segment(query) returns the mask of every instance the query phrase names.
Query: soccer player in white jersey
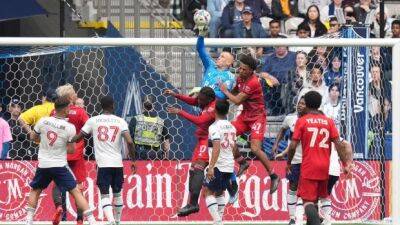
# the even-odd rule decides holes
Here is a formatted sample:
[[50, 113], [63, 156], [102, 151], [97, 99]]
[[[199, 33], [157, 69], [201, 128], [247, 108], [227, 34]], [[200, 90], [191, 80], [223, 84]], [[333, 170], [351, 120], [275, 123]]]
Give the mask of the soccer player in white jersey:
[[77, 207], [81, 209], [91, 225], [95, 224], [95, 219], [86, 200], [77, 187], [76, 181], [72, 173], [68, 167], [67, 160], [67, 153], [73, 153], [75, 149], [72, 139], [76, 133], [74, 125], [66, 121], [69, 111], [70, 101], [66, 98], [60, 98], [55, 101], [55, 107], [56, 113], [54, 117], [42, 117], [34, 127], [34, 132], [30, 132], [30, 138], [36, 142], [40, 142], [38, 156], [39, 163], [33, 179], [30, 185], [32, 189], [29, 194], [26, 223], [28, 225], [32, 225], [39, 197], [43, 189], [47, 188], [50, 182], [54, 181], [59, 188], [69, 192], [75, 200]]
[[209, 166], [206, 176], [205, 187], [205, 201], [209, 211], [213, 219], [214, 225], [221, 225], [225, 206], [226, 203], [224, 193], [229, 183], [234, 170], [234, 160], [233, 151], [236, 147], [236, 128], [226, 119], [229, 109], [229, 103], [225, 100], [217, 100], [215, 108], [216, 121], [209, 127], [209, 139], [212, 143], [212, 148]]
[[[123, 176], [123, 164], [122, 160], [123, 138], [128, 146], [129, 153], [132, 160], [135, 160], [134, 153], [134, 145], [129, 133], [128, 125], [125, 120], [113, 114], [114, 110], [114, 99], [110, 96], [104, 96], [100, 101], [103, 112], [101, 115], [95, 116], [89, 119], [82, 128], [80, 134], [74, 137], [73, 141], [76, 141], [80, 139], [84, 136], [93, 135], [94, 149], [96, 161], [98, 167], [97, 174], [97, 184], [100, 190], [101, 196], [101, 203], [105, 215], [110, 225], [111, 224], [119, 224], [120, 222], [123, 205], [123, 199], [121, 193], [124, 179]], [[110, 187], [112, 188], [115, 218], [113, 212], [113, 208], [109, 192]], [[131, 169], [133, 174], [136, 172], [135, 162], [132, 161]]]
[[[329, 118], [333, 119], [340, 133], [340, 111], [341, 107], [339, 102], [340, 90], [339, 84], [335, 83], [329, 86], [329, 97], [327, 101], [322, 108], [323, 113]], [[334, 145], [332, 145], [332, 149], [330, 157], [329, 175], [328, 186], [328, 194], [330, 195], [335, 184], [339, 180], [340, 172], [340, 168], [339, 157]], [[321, 205], [320, 210], [324, 220], [322, 224], [327, 225], [331, 224], [331, 198], [324, 198], [319, 200]], [[347, 149], [352, 146], [346, 141], [343, 141]]]
[[[289, 188], [287, 196], [287, 200], [289, 216], [290, 218], [289, 225], [292, 225], [296, 223], [296, 214], [303, 216], [301, 201], [298, 202], [297, 191], [300, 174], [300, 170], [302, 159], [302, 149], [301, 145], [297, 145], [295, 155], [292, 161], [291, 172], [286, 174], [286, 176], [289, 181]], [[281, 128], [277, 135], [276, 140], [272, 148], [272, 152], [275, 154], [277, 151], [278, 146], [280, 141], [283, 139], [284, 135], [289, 128], [290, 132], [290, 139], [294, 131], [294, 129], [297, 119], [304, 114], [305, 106], [304, 98], [302, 96], [297, 104], [296, 109], [297, 112], [287, 115], [284, 120]], [[286, 150], [276, 156], [276, 159], [283, 158], [283, 156], [287, 154], [288, 149], [284, 149]]]

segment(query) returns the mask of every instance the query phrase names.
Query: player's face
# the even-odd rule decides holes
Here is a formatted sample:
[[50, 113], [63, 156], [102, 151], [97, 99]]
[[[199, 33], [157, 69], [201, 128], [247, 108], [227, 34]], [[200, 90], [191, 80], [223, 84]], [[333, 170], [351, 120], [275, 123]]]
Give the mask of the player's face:
[[217, 57], [216, 64], [218, 68], [225, 68], [230, 67], [230, 66], [232, 63], [233, 59], [231, 55], [227, 52], [222, 52], [218, 58]]
[[198, 97], [198, 103], [200, 108], [203, 108], [209, 104], [210, 100], [208, 97], [201, 93], [199, 93], [197, 99]]
[[304, 98], [301, 98], [298, 103], [297, 106], [297, 111], [299, 115], [303, 115], [305, 111], [306, 107], [305, 103]]
[[252, 75], [254, 71], [247, 65], [242, 63], [240, 63], [240, 65], [238, 69], [239, 71], [239, 76], [242, 78], [246, 78]]

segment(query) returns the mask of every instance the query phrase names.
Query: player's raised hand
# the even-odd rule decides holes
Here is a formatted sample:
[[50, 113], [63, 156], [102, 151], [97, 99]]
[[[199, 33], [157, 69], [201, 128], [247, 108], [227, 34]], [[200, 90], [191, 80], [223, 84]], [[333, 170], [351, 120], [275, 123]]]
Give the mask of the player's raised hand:
[[173, 114], [177, 114], [182, 110], [180, 109], [175, 107], [169, 106], [167, 108], [167, 112]]
[[207, 179], [211, 181], [212, 180], [214, 179], [214, 169], [212, 168], [208, 168], [206, 175]]
[[165, 95], [169, 95], [174, 96], [178, 93], [175, 93], [173, 90], [169, 89], [165, 89], [164, 92]]
[[131, 166], [131, 172], [132, 174], [136, 174], [136, 162], [132, 161]]

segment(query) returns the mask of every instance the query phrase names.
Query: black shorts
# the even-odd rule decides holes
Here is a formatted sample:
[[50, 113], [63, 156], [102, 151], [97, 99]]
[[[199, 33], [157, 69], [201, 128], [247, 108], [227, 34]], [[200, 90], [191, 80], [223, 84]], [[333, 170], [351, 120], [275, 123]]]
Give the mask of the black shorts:
[[214, 192], [221, 192], [225, 191], [229, 184], [232, 176], [232, 173], [221, 172], [218, 168], [214, 168], [214, 179], [211, 180], [205, 179], [204, 186], [205, 186], [209, 189]]
[[123, 167], [104, 167], [102, 168], [98, 168], [97, 173], [97, 180], [96, 184], [97, 184], [100, 190], [101, 194], [107, 194], [109, 193], [109, 189], [111, 186], [113, 193], [118, 193], [122, 190], [122, 186], [124, 181], [123, 172]]
[[290, 173], [288, 173], [286, 174], [286, 178], [292, 183], [298, 183], [300, 176], [301, 164], [293, 164], [291, 165], [291, 169]]
[[37, 168], [33, 179], [30, 183], [31, 188], [36, 189], [42, 189], [42, 190], [47, 188], [51, 181], [54, 181], [59, 188], [63, 191], [69, 191], [75, 188], [77, 184], [74, 176], [69, 167], [65, 166], [64, 167], [42, 168]]

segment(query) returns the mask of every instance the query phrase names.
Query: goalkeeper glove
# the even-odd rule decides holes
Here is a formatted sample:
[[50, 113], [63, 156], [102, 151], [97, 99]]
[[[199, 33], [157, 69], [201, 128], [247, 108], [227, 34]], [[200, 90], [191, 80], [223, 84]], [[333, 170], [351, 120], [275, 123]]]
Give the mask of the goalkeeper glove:
[[200, 36], [206, 37], [208, 33], [208, 26], [206, 25], [195, 25], [195, 29], [198, 29], [199, 33], [199, 37]]

